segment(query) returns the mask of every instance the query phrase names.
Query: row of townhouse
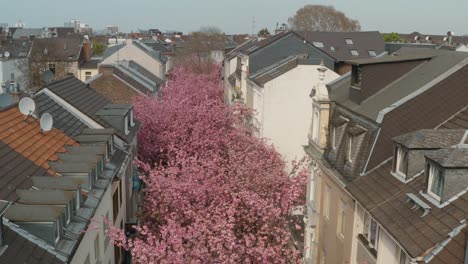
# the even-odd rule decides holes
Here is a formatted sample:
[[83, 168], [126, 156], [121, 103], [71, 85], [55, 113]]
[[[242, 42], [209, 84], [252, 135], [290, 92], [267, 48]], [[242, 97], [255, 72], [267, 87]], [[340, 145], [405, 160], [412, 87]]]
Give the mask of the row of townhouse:
[[[355, 58], [370, 58], [375, 57], [384, 52], [384, 43], [379, 32], [308, 32], [286, 31], [267, 39], [259, 38], [251, 39], [229, 53], [224, 63], [223, 74], [224, 78], [225, 100], [227, 104], [242, 101], [258, 113], [252, 122], [260, 136], [265, 137], [275, 144], [281, 154], [289, 161], [304, 156], [302, 146], [307, 144], [307, 133], [309, 125], [302, 120], [309, 120], [312, 113], [309, 96], [314, 85], [320, 82], [327, 83], [339, 77], [349, 71], [351, 67], [343, 61]], [[316, 71], [325, 67], [327, 71]]]
[[[307, 263], [466, 263], [467, 238], [466, 219], [467, 214], [468, 164], [466, 160], [466, 144], [468, 124], [468, 90], [466, 77], [468, 57], [467, 53], [438, 49], [404, 48], [390, 55], [380, 54], [379, 46], [369, 46], [370, 40], [365, 40], [368, 57], [335, 59], [332, 64], [321, 56], [313, 63], [300, 63], [312, 57], [306, 48], [320, 47], [327, 51], [339, 48], [355, 54], [364, 54], [363, 50], [348, 43], [357, 43], [359, 33], [342, 33], [344, 46], [339, 46], [340, 41], [329, 44], [326, 40], [313, 38], [314, 34], [338, 34], [309, 32], [312, 44], [302, 39], [296, 39], [299, 34], [290, 31], [265, 40], [251, 40], [233, 51], [224, 63], [225, 102], [244, 102], [258, 111], [253, 123], [259, 130], [259, 135], [268, 138], [288, 160], [300, 156], [302, 149], [312, 159], [305, 205], [300, 216], [304, 226], [302, 235], [292, 231], [292, 237]], [[303, 52], [293, 51], [301, 44]], [[297, 44], [287, 43], [292, 38]]]
[[[110, 67], [114, 73], [109, 75], [119, 79], [115, 82], [123, 82], [134, 94], [153, 95], [164, 85], [167, 73], [171, 69], [173, 62], [173, 53], [164, 46], [155, 41], [126, 40], [126, 43], [107, 48], [103, 57], [92, 57], [92, 42], [79, 36], [65, 38], [43, 38], [31, 40], [22, 40], [0, 41], [0, 93], [7, 92], [11, 94], [17, 94], [32, 89], [33, 91], [53, 80], [58, 80], [70, 76], [74, 76], [82, 81], [97, 80], [103, 75], [108, 75]], [[110, 76], [105, 76], [101, 82], [107, 82]], [[46, 71], [50, 76], [45, 75]]]
[[[320, 99], [313, 97], [314, 114], [312, 118], [311, 131], [318, 131], [309, 140], [305, 150], [312, 160], [312, 172], [308, 183], [306, 227], [304, 257], [314, 263], [466, 263], [467, 238], [466, 233], [468, 175], [466, 157], [468, 87], [466, 83], [468, 54], [454, 51], [404, 48], [392, 55], [369, 60], [349, 60], [353, 71], [327, 85], [328, 98]], [[315, 107], [323, 103], [329, 107]]]
[[137, 213], [140, 184], [137, 171], [132, 162], [138, 147], [137, 134], [141, 124], [134, 117], [132, 105], [115, 104], [75, 77], [69, 77], [49, 84], [31, 97], [22, 99], [19, 104], [13, 102], [8, 94], [2, 94], [0, 109], [0, 219], [0, 263], [121, 263], [129, 257], [118, 247], [114, 246], [104, 232], [110, 224], [123, 229], [132, 224], [137, 224]]

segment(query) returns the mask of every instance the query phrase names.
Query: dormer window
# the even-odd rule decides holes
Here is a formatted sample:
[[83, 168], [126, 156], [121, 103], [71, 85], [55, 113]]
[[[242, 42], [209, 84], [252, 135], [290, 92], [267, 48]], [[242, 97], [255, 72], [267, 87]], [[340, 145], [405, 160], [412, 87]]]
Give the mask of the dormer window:
[[61, 234], [60, 229], [61, 227], [59, 221], [56, 221], [55, 224], [55, 232], [54, 230], [55, 244], [57, 244], [59, 242], [60, 238], [60, 232]]
[[317, 143], [318, 143], [319, 131], [319, 121], [320, 123], [319, 116], [319, 111], [315, 109], [313, 118], [312, 135], [312, 140]]
[[135, 125], [134, 120], [134, 112], [133, 107], [130, 111], [130, 126], [133, 127]]
[[351, 163], [353, 161], [352, 158], [353, 145], [354, 143], [353, 136], [351, 135], [349, 135], [347, 148], [346, 157], [347, 162]]
[[407, 151], [401, 146], [396, 146], [395, 149], [395, 153], [394, 160], [395, 158], [394, 168], [394, 172], [398, 175], [406, 178], [407, 166]]
[[65, 227], [66, 226], [68, 226], [69, 222], [70, 224], [71, 218], [71, 214], [72, 216], [71, 209], [72, 211], [71, 206], [67, 205], [65, 210], [64, 217], [65, 222], [64, 220]]
[[128, 135], [129, 134], [129, 130], [130, 124], [129, 116], [125, 116], [124, 121], [124, 127], [125, 125], [124, 129], [125, 135]]
[[352, 85], [355, 86], [360, 87], [361, 85], [362, 75], [362, 71], [361, 67], [357, 66], [353, 66], [352, 73]]
[[335, 150], [336, 148], [336, 126], [332, 126], [331, 131], [331, 144], [333, 149]]
[[80, 210], [81, 204], [81, 191], [79, 188], [76, 193], [75, 208], [75, 212], [78, 212], [79, 208]]
[[435, 199], [439, 201], [441, 200], [444, 183], [444, 179], [442, 171], [436, 166], [432, 164], [428, 164], [428, 189], [427, 191], [429, 195], [430, 195]]

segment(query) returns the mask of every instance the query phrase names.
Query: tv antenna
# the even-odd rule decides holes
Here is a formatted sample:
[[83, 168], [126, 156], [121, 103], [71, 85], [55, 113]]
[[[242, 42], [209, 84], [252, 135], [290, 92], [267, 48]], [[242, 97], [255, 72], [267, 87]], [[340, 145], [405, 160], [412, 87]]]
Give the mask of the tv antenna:
[[19, 105], [19, 110], [21, 113], [27, 117], [33, 114], [35, 110], [35, 104], [34, 100], [28, 97], [24, 97], [24, 98], [20, 100]]
[[48, 113], [44, 113], [41, 117], [40, 122], [41, 131], [44, 132], [50, 131], [52, 129], [53, 123], [53, 119], [52, 115]]

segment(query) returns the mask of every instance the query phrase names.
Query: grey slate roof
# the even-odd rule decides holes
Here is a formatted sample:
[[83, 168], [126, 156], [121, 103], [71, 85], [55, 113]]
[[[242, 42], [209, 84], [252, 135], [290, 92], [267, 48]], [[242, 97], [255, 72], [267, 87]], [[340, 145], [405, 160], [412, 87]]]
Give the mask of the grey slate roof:
[[[412, 193], [422, 200], [427, 200], [419, 193], [427, 187], [424, 175], [417, 176], [413, 181], [405, 184], [392, 175], [392, 160], [388, 160], [381, 166], [350, 183], [346, 188], [363, 208], [371, 214], [379, 223], [405, 250], [412, 257], [416, 257], [430, 253], [438, 245], [448, 238], [449, 234], [461, 226], [463, 221], [466, 221], [468, 214], [468, 193], [461, 194], [458, 198], [441, 208], [435, 206], [428, 202], [431, 208], [427, 216], [422, 217], [422, 210], [416, 209], [408, 201], [407, 193]], [[438, 134], [437, 130], [433, 130], [433, 141], [441, 140], [434, 145], [449, 145], [453, 142], [459, 143], [464, 136], [459, 132], [468, 130], [468, 122], [463, 125], [457, 123], [460, 117], [464, 118], [468, 112], [468, 107], [449, 119], [442, 125], [440, 130], [442, 134]], [[429, 152], [426, 157], [432, 157], [449, 166], [456, 165], [468, 166], [468, 148], [460, 149], [451, 148]], [[441, 263], [446, 264], [463, 263], [466, 246], [466, 237], [461, 237], [465, 239], [465, 244], [461, 247], [452, 241], [445, 246], [442, 251], [437, 253], [429, 263]], [[443, 133], [458, 134], [458, 140], [453, 139], [449, 140], [441, 138]], [[457, 124], [453, 132], [444, 127], [448, 124]], [[422, 134], [429, 134], [429, 130], [422, 130]], [[407, 136], [403, 138], [411, 138]]]
[[77, 61], [80, 57], [81, 52], [82, 48], [82, 38], [41, 38], [39, 39], [35, 39], [32, 46], [31, 55], [33, 56], [36, 54], [43, 54], [45, 49], [47, 49], [47, 54], [45, 55], [49, 61]]
[[[2, 42], [0, 46], [0, 54], [4, 55], [5, 52], [8, 52], [10, 55], [9, 59], [24, 58], [26, 58], [29, 54], [31, 48], [32, 42], [28, 40], [12, 40], [11, 42], [9, 41]], [[3, 55], [0, 59], [1, 60], [8, 60]]]
[[32, 185], [28, 176], [32, 175], [47, 176], [51, 175], [43, 168], [37, 165], [16, 151], [0, 140], [0, 199], [14, 201], [17, 197], [15, 190], [22, 187], [27, 188]]
[[145, 52], [158, 61], [163, 64], [164, 64], [167, 62], [167, 58], [161, 54], [162, 53], [158, 50], [155, 50], [151, 47], [147, 46], [146, 44], [141, 41], [137, 40], [133, 40], [132, 43], [132, 44], [136, 46]]
[[124, 131], [114, 127], [98, 115], [96, 113], [107, 105], [112, 103], [109, 100], [102, 96], [93, 89], [89, 87], [84, 83], [77, 79], [77, 78], [73, 76], [52, 83], [47, 86], [47, 88], [79, 110], [100, 124], [105, 128], [115, 128], [116, 134], [128, 143], [130, 143], [136, 135], [141, 124], [138, 120], [135, 120], [135, 126], [131, 127], [129, 135], [125, 135]]
[[468, 168], [468, 148], [458, 148], [454, 149], [443, 149], [432, 152], [425, 155], [428, 158], [436, 162], [442, 166], [448, 168]]
[[66, 263], [66, 261], [60, 260], [64, 257], [59, 258], [54, 254], [37, 244], [33, 242], [33, 238], [27, 239], [28, 234], [24, 233], [20, 234], [12, 230], [10, 227], [4, 226], [3, 229], [4, 240], [8, 247], [5, 252], [1, 255], [0, 260], [0, 264], [24, 263], [31, 264], [59, 264]]
[[264, 68], [251, 75], [250, 75], [249, 79], [253, 80], [256, 84], [263, 87], [264, 84], [272, 80], [293, 69], [302, 64], [315, 65], [320, 65], [320, 59], [309, 59], [302, 55], [296, 56], [290, 56], [270, 66]]
[[87, 128], [87, 125], [52, 99], [47, 95], [45, 93], [41, 93], [34, 97], [36, 104], [36, 109], [39, 115], [46, 113], [52, 114], [53, 120], [53, 127], [59, 129], [68, 136], [73, 138], [77, 136], [81, 133], [83, 129]]
[[456, 52], [441, 50], [436, 50], [403, 48], [398, 52], [401, 54], [413, 54], [419, 56], [435, 56], [428, 61], [421, 64], [400, 78], [388, 85], [379, 92], [360, 103], [362, 104], [357, 104], [350, 100], [349, 93], [349, 85], [340, 84], [336, 86], [330, 86], [330, 99], [360, 114], [375, 121], [380, 111], [422, 87], [433, 80], [434, 78], [443, 74], [456, 65], [468, 57], [468, 53], [462, 52]]
[[24, 38], [28, 38], [31, 36], [40, 37], [44, 37], [46, 33], [44, 29], [42, 28], [17, 28], [13, 35], [14, 40], [15, 39]]
[[121, 49], [126, 46], [124, 45], [126, 44], [118, 44], [120, 45], [116, 45], [107, 47], [103, 54], [103, 59], [101, 60], [104, 60]]
[[394, 141], [410, 149], [430, 149], [445, 148], [453, 146], [459, 144], [464, 135], [466, 131], [465, 129], [437, 129], [439, 130], [428, 129], [418, 130], [418, 131], [405, 134], [393, 138]]
[[[381, 35], [378, 31], [358, 32], [335, 32], [303, 31], [296, 31], [294, 32], [312, 44], [319, 42], [323, 44], [323, 47], [315, 46], [333, 58], [337, 61], [344, 61], [356, 58], [372, 58], [368, 51], [375, 51], [376, 55], [381, 54], [384, 50], [385, 46]], [[359, 55], [354, 57], [351, 53], [350, 50], [356, 50]], [[345, 39], [351, 39], [354, 44], [347, 44]]]

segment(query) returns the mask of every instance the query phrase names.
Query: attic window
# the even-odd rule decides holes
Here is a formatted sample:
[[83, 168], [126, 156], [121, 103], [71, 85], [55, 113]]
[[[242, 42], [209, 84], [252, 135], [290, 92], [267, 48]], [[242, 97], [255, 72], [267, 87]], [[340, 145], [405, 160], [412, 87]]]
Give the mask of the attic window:
[[331, 46], [330, 49], [331, 51], [335, 51], [336, 50], [334, 46]]
[[125, 135], [128, 135], [129, 133], [129, 129], [130, 125], [129, 118], [128, 116], [125, 116], [124, 123], [125, 128], [124, 129]]
[[355, 49], [351, 49], [350, 52], [352, 56], [359, 56], [359, 54], [357, 50]]
[[400, 176], [406, 177], [407, 163], [407, 152], [404, 148], [400, 146], [396, 146], [395, 148], [395, 152], [394, 159], [395, 159], [394, 166], [394, 172]]
[[322, 48], [324, 47], [324, 44], [321, 42], [313, 42], [313, 44], [315, 47]]
[[331, 144], [333, 149], [335, 150], [336, 148], [336, 126], [332, 126], [331, 131]]
[[355, 44], [354, 43], [352, 39], [350, 38], [346, 38], [345, 40], [346, 44], [351, 45]]
[[352, 161], [352, 155], [354, 140], [352, 135], [349, 135], [348, 142], [346, 158], [347, 162], [351, 163]]
[[65, 211], [65, 215], [64, 220], [65, 220], [64, 222], [65, 226], [68, 226], [69, 222], [70, 224], [71, 218], [71, 214], [72, 216], [71, 211], [72, 210], [71, 207], [68, 205], [67, 204]]
[[436, 166], [432, 164], [428, 164], [427, 167], [429, 176], [428, 179], [428, 191], [427, 189], [428, 194], [432, 196], [436, 200], [440, 201], [442, 195], [444, 183], [444, 179], [442, 171]]
[[55, 224], [55, 230], [54, 232], [55, 240], [56, 245], [60, 239], [60, 226], [59, 221], [56, 221]]
[[368, 52], [369, 56], [374, 57], [378, 56], [377, 55], [375, 51], [373, 50], [368, 50]]
[[75, 208], [75, 212], [78, 212], [79, 208], [80, 210], [81, 202], [81, 193], [79, 189], [76, 193]]
[[135, 125], [134, 120], [134, 112], [133, 107], [130, 111], [130, 125], [133, 127]]

